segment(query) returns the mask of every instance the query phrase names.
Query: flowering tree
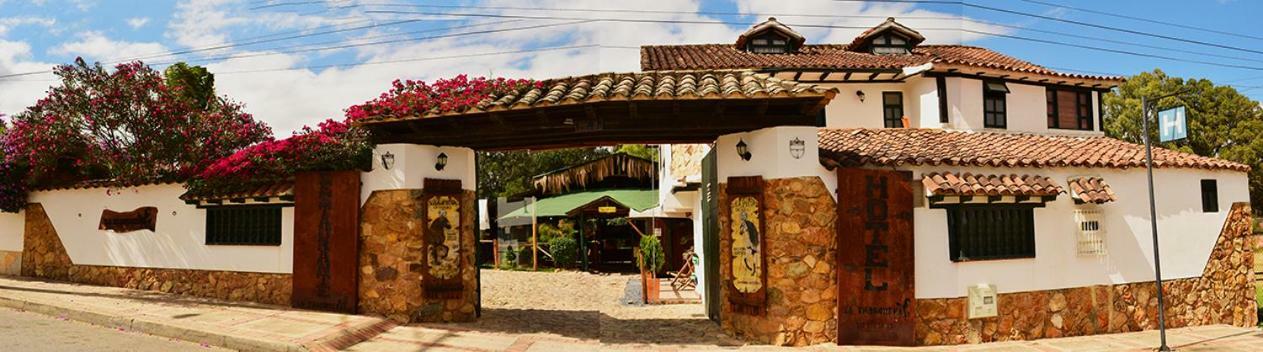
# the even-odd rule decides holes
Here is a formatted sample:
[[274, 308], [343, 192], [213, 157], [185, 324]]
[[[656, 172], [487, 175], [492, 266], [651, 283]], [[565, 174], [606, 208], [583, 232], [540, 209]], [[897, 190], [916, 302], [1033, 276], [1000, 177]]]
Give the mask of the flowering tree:
[[[0, 149], [0, 212], [17, 212], [26, 204], [26, 185], [23, 179], [25, 172], [14, 163], [10, 162], [5, 157], [7, 150]], [[3, 140], [7, 131], [3, 119], [4, 115], [0, 113], [0, 140]]]
[[217, 96], [201, 106], [180, 94], [188, 87], [168, 84], [160, 73], [139, 62], [118, 65], [112, 73], [99, 64], [89, 65], [77, 58], [75, 64], [59, 66], [54, 72], [61, 78], [61, 85], [51, 89], [46, 97], [14, 117], [10, 131], [3, 140], [8, 161], [27, 167], [27, 180], [33, 184], [44, 185], [77, 181], [94, 178], [106, 178], [124, 182], [187, 178], [199, 174], [204, 166], [239, 149], [270, 138], [270, 128], [242, 111], [242, 105]]
[[493, 96], [520, 92], [525, 89], [540, 84], [534, 80], [497, 78], [493, 79], [481, 77], [471, 79], [463, 74], [450, 79], [440, 79], [431, 84], [421, 81], [408, 80], [404, 81], [396, 80], [392, 83], [392, 89], [381, 94], [378, 98], [362, 104], [353, 106], [347, 110], [347, 117], [352, 121], [371, 116], [420, 116], [428, 113], [459, 112], [478, 106]]
[[351, 126], [347, 121], [325, 120], [315, 129], [305, 126], [301, 131], [286, 139], [266, 141], [249, 147], [214, 162], [189, 183], [190, 190], [195, 194], [202, 193], [232, 191], [261, 184], [289, 180], [296, 172], [366, 169], [370, 166], [372, 149], [366, 129]]

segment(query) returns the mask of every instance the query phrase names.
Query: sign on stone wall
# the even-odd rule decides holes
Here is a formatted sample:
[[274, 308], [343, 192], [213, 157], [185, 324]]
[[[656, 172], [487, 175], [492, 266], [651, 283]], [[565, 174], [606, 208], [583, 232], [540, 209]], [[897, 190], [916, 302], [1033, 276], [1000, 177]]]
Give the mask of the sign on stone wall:
[[907, 172], [865, 169], [841, 168], [838, 172], [837, 260], [838, 264], [838, 343], [842, 345], [915, 345], [915, 319], [913, 223], [911, 174]]
[[459, 298], [463, 289], [460, 276], [461, 270], [461, 189], [460, 180], [443, 180], [426, 178], [423, 185], [422, 205], [425, 224], [423, 231], [422, 255], [424, 266], [422, 283], [427, 297], [436, 298]]
[[131, 211], [117, 212], [107, 209], [102, 212], [99, 224], [99, 229], [122, 233], [144, 230], [155, 231], [158, 211], [156, 207], [142, 207]]
[[728, 268], [731, 279], [728, 284], [733, 295], [728, 296], [734, 312], [761, 316], [766, 310], [766, 262], [763, 208], [763, 195], [764, 183], [762, 177], [753, 177], [732, 177], [728, 179], [727, 191], [730, 215], [730, 224], [728, 234], [729, 238], [731, 263]]

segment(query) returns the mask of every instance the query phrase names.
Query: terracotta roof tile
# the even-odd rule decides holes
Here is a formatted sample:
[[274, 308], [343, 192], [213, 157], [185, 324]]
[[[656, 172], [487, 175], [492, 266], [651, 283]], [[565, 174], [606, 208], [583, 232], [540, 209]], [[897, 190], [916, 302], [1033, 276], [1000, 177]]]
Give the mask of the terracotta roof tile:
[[[822, 163], [831, 167], [875, 165], [884, 166], [913, 165], [942, 165], [996, 167], [1070, 167], [1115, 168], [1145, 167], [1144, 146], [1102, 136], [1057, 136], [1016, 133], [957, 131], [934, 129], [873, 129], [849, 128], [845, 129], [821, 129], [819, 133]], [[1155, 168], [1191, 168], [1248, 171], [1250, 166], [1221, 159], [1201, 156], [1156, 147], [1153, 151]]]
[[1030, 175], [985, 175], [966, 173], [958, 175], [950, 172], [939, 173], [934, 172], [923, 174], [922, 181], [929, 195], [940, 196], [1055, 196], [1065, 191], [1052, 180], [1046, 176]]
[[1101, 177], [1073, 177], [1068, 180], [1068, 184], [1072, 198], [1088, 203], [1100, 204], [1117, 200], [1116, 196], [1109, 185]]
[[293, 182], [275, 182], [273, 183], [261, 183], [242, 187], [237, 189], [195, 194], [188, 192], [181, 196], [181, 199], [189, 202], [206, 201], [212, 201], [236, 199], [268, 198], [275, 197], [292, 197], [294, 187]]
[[421, 116], [381, 116], [364, 118], [359, 122], [367, 124], [400, 120], [537, 108], [542, 107], [609, 101], [650, 100], [716, 100], [738, 98], [789, 98], [832, 97], [838, 89], [784, 80], [746, 70], [689, 70], [685, 71], [659, 71], [628, 73], [605, 73], [545, 80], [540, 84], [502, 95], [489, 97], [470, 110], [454, 112], [432, 113]]
[[1054, 71], [1038, 65], [981, 47], [960, 45], [921, 45], [914, 48], [909, 55], [881, 55], [847, 50], [849, 45], [827, 44], [803, 45], [797, 53], [777, 54], [762, 54], [746, 52], [731, 44], [696, 44], [692, 45], [661, 45], [641, 47], [641, 69], [647, 70], [718, 69], [817, 69], [821, 70], [866, 69], [896, 69], [930, 63], [966, 66], [1078, 79], [1121, 81], [1121, 77], [1087, 75]]

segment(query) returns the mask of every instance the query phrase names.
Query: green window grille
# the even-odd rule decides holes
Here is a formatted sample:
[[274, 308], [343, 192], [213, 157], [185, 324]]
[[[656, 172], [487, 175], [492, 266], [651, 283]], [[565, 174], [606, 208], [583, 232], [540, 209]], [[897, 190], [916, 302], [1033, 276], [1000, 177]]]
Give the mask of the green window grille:
[[1035, 247], [1033, 206], [1019, 205], [961, 205], [946, 207], [948, 216], [950, 260], [955, 261], [965, 261], [999, 259], [1026, 258], [1035, 258]]
[[281, 244], [282, 220], [282, 206], [229, 206], [206, 208], [206, 245], [269, 245], [276, 246]]

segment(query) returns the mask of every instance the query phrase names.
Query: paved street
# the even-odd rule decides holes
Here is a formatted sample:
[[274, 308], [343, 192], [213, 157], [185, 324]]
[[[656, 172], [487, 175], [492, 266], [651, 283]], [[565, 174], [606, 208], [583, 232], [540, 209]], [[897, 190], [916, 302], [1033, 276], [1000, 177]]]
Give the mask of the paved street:
[[0, 350], [12, 352], [45, 351], [67, 352], [80, 351], [108, 352], [113, 351], [157, 352], [174, 351], [230, 351], [222, 349], [187, 342], [105, 327], [29, 312], [19, 311], [0, 307]]

